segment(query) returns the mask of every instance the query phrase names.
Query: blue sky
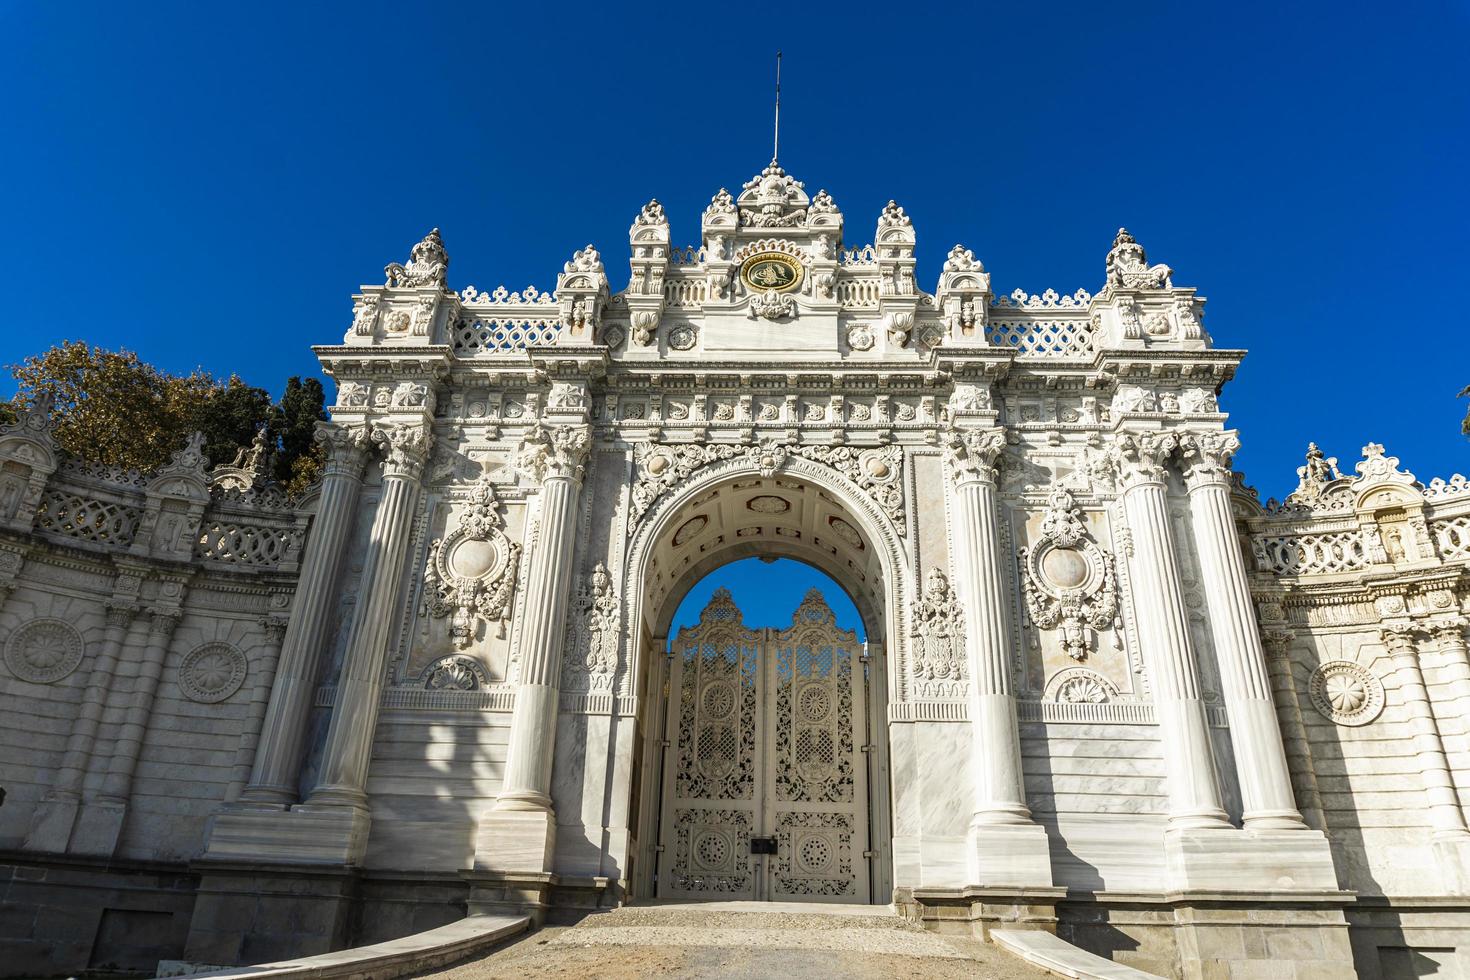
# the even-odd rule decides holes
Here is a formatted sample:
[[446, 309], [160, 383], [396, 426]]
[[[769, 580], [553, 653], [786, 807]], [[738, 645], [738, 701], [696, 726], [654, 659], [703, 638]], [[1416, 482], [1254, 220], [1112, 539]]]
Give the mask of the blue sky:
[[718, 588], [728, 588], [736, 605], [740, 608], [746, 626], [754, 629], [767, 628], [785, 629], [791, 626], [794, 612], [811, 588], [819, 589], [833, 611], [838, 627], [855, 631], [860, 641], [866, 638], [865, 629], [855, 605], [846, 593], [826, 574], [805, 563], [784, 558], [767, 563], [758, 558], [747, 558], [720, 567], [695, 584], [682, 600], [674, 615], [669, 631], [671, 643], [681, 627], [697, 625], [702, 611]]
[[677, 240], [694, 241], [699, 211], [718, 186], [736, 187], [769, 159], [771, 52], [785, 49], [782, 162], [812, 189], [827, 187], [848, 216], [849, 244], [867, 241], [882, 203], [895, 196], [916, 221], [921, 281], [931, 289], [948, 246], [961, 240], [988, 265], [998, 291], [1099, 288], [1111, 235], [1121, 223], [1210, 300], [1205, 324], [1219, 344], [1253, 351], [1223, 399], [1245, 441], [1238, 463], [1265, 495], [1285, 494], [1309, 438], [1350, 465], [1365, 441], [1382, 441], [1423, 479], [1470, 469], [1456, 392], [1470, 381], [1464, 350], [1469, 82], [1466, 4], [1275, 4], [753, 5], [53, 4], [0, 4], [0, 76], [7, 94], [0, 168], [0, 262], [9, 282], [0, 364], [68, 338], [129, 347], [173, 370], [202, 366], [278, 390], [288, 375], [316, 372], [308, 344], [339, 341], [350, 319], [349, 294], [436, 224], [445, 233], [452, 285], [552, 287], [559, 264], [589, 240], [601, 247], [620, 286], [628, 223], [652, 195], [668, 207]]

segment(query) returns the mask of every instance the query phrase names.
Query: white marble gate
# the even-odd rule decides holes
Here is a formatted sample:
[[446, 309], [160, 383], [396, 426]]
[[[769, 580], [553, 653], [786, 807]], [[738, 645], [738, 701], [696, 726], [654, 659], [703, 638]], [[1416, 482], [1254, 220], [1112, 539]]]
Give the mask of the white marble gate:
[[658, 894], [663, 898], [740, 899], [868, 903], [869, 899], [869, 801], [866, 759], [866, 659], [855, 633], [839, 628], [820, 591], [809, 591], [786, 630], [749, 630], [728, 591], [717, 590], [696, 626], [681, 629], [675, 641], [669, 685], [670, 704], [664, 762]]

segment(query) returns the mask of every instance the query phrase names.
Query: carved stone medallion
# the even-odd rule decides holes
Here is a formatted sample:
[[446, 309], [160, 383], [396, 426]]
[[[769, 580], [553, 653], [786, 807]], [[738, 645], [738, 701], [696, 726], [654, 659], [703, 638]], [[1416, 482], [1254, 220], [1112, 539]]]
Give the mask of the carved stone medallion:
[[1069, 492], [1059, 489], [1051, 494], [1039, 539], [1033, 547], [1020, 549], [1023, 588], [1028, 616], [1040, 629], [1060, 629], [1063, 649], [1075, 661], [1085, 660], [1090, 644], [1088, 629], [1098, 631], [1110, 628], [1117, 613], [1118, 597], [1112, 556], [1091, 539]]
[[1322, 663], [1312, 673], [1309, 680], [1309, 696], [1314, 707], [1325, 717], [1339, 725], [1354, 727], [1365, 725], [1375, 720], [1382, 711], [1385, 703], [1385, 692], [1379, 679], [1365, 668], [1355, 663], [1340, 660]]
[[55, 683], [69, 675], [79, 666], [84, 654], [84, 641], [74, 626], [60, 620], [42, 619], [28, 623], [14, 632], [5, 647], [4, 659], [8, 668], [20, 679], [39, 684]]
[[244, 654], [231, 645], [223, 643], [209, 643], [197, 648], [185, 656], [178, 669], [178, 684], [182, 693], [190, 700], [202, 703], [218, 703], [227, 699], [241, 688], [247, 672], [247, 662]]
[[507, 618], [519, 565], [520, 545], [509, 540], [502, 530], [504, 522], [494, 487], [483, 479], [471, 492], [469, 509], [461, 514], [458, 527], [443, 538], [433, 542], [425, 575], [423, 612], [434, 618], [450, 617], [450, 633], [457, 647], [466, 648], [474, 638], [476, 616], [497, 622]]

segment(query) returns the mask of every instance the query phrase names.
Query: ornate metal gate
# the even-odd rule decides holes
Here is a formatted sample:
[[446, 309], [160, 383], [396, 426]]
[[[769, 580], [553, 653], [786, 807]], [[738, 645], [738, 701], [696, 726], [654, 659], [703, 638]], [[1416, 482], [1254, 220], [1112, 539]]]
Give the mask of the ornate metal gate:
[[790, 629], [749, 630], [727, 589], [715, 592], [696, 627], [681, 629], [675, 643], [669, 682], [670, 703], [664, 764], [658, 894], [665, 898], [752, 899], [867, 903], [870, 892], [868, 857], [869, 798], [866, 759], [866, 661], [855, 633], [839, 628], [820, 591], [810, 590], [795, 614]]

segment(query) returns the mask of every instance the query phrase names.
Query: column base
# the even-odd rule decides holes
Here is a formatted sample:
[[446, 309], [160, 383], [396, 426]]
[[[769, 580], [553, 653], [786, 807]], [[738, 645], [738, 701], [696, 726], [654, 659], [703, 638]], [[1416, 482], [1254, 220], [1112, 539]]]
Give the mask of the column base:
[[1329, 844], [1322, 832], [1310, 830], [1285, 831], [1228, 830], [1171, 830], [1165, 833], [1165, 856], [1170, 888], [1175, 890], [1291, 892], [1337, 892], [1338, 884]]
[[1433, 853], [1436, 861], [1442, 870], [1443, 886], [1451, 895], [1470, 895], [1470, 834], [1465, 834], [1436, 839], [1432, 843]]
[[545, 923], [552, 888], [558, 884], [558, 876], [549, 872], [531, 873], [503, 873], [476, 870], [460, 872], [470, 885], [467, 907], [467, 915], [529, 915], [534, 929]]
[[314, 865], [357, 865], [365, 854], [371, 822], [370, 812], [361, 808], [300, 805], [292, 809], [231, 807], [214, 816], [203, 860]]
[[551, 872], [555, 844], [556, 828], [554, 813], [548, 810], [492, 810], [482, 814], [476, 833], [475, 870], [505, 874], [542, 874]]
[[21, 847], [23, 851], [61, 854], [66, 854], [81, 806], [79, 800], [43, 800], [34, 811], [28, 833]]
[[1323, 897], [1317, 902], [1273, 902], [1274, 895], [1241, 896], [1232, 902], [1186, 901], [1175, 907], [1174, 916], [1180, 975], [1189, 980], [1222, 977], [1351, 977], [1357, 975], [1344, 908], [1353, 901], [1349, 892]]
[[971, 859], [970, 880], [975, 885], [988, 888], [995, 887], [1049, 888], [1053, 885], [1048, 839], [1044, 828], [1034, 823], [1021, 824], [971, 825], [968, 834], [968, 845]]
[[900, 915], [912, 923], [942, 934], [967, 935], [988, 940], [991, 928], [1036, 930], [1055, 933], [1057, 924], [1056, 904], [1066, 897], [1066, 888], [993, 888], [969, 886], [961, 888], [933, 887], [899, 888], [895, 890], [893, 902]]

